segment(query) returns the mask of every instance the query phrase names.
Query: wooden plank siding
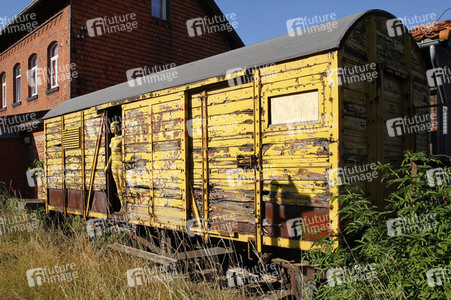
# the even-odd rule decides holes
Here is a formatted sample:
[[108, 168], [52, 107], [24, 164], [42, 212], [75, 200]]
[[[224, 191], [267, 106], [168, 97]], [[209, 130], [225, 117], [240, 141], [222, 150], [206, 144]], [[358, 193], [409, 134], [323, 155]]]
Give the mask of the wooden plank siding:
[[[339, 53], [340, 66], [345, 67], [360, 66], [376, 62], [378, 76], [369, 81], [360, 81], [356, 83], [345, 82], [340, 87], [341, 107], [341, 113], [343, 125], [343, 134], [341, 138], [341, 150], [342, 156], [341, 167], [363, 166], [379, 162], [399, 165], [402, 160], [404, 149], [410, 149], [420, 151], [426, 151], [427, 137], [425, 132], [419, 133], [416, 137], [416, 146], [414, 142], [414, 136], [406, 134], [398, 136], [389, 136], [386, 122], [391, 119], [413, 115], [413, 107], [427, 105], [428, 93], [424, 73], [424, 67], [419, 51], [410, 40], [411, 36], [390, 37], [383, 18], [371, 17], [358, 24], [350, 34], [344, 44], [344, 50]], [[380, 188], [380, 178], [374, 178], [370, 181], [360, 181], [356, 183], [364, 188], [369, 194], [374, 202], [380, 206], [385, 205], [383, 198], [389, 193]]]
[[[122, 112], [124, 176], [128, 220], [133, 223], [154, 227], [186, 232], [189, 219], [195, 218], [195, 207], [202, 218], [211, 222], [232, 222], [230, 234], [214, 228], [208, 229], [208, 235], [245, 242], [254, 241], [263, 245], [307, 250], [312, 247], [314, 238], [299, 238], [289, 234], [289, 223], [293, 218], [323, 216], [328, 229], [323, 231], [322, 236], [340, 232], [339, 205], [329, 200], [341, 190], [327, 175], [328, 170], [380, 162], [399, 162], [404, 149], [416, 147], [420, 151], [426, 151], [427, 140], [424, 135], [389, 137], [385, 121], [389, 119], [413, 115], [413, 107], [426, 104], [428, 93], [423, 64], [417, 47], [407, 39], [388, 37], [385, 17], [370, 15], [357, 22], [347, 34], [340, 49], [277, 63], [248, 75], [239, 72], [235, 77], [220, 76], [145, 94], [113, 104]], [[47, 120], [45, 124], [47, 185], [49, 189], [87, 190], [93, 162], [98, 128], [101, 122], [98, 110], [114, 108], [112, 104]], [[377, 64], [378, 78], [350, 83], [345, 81], [340, 84], [337, 69], [368, 64]], [[62, 131], [82, 126], [84, 129], [84, 161], [81, 157], [83, 149], [61, 149]], [[102, 140], [93, 191], [107, 192], [107, 179], [103, 170], [106, 159], [104, 134]], [[378, 180], [356, 182], [366, 190], [373, 201], [383, 206], [383, 191]], [[294, 120], [283, 118], [293, 114], [289, 106], [283, 107], [284, 99], [302, 113]], [[238, 78], [245, 79], [243, 84], [230, 84], [239, 82]], [[83, 160], [85, 173], [81, 173]], [[203, 229], [198, 234], [207, 234]]]

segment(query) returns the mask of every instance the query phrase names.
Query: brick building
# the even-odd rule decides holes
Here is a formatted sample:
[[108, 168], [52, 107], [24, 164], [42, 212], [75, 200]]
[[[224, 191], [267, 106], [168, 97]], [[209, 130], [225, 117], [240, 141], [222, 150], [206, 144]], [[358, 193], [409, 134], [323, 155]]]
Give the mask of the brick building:
[[450, 158], [451, 154], [451, 111], [449, 111], [451, 103], [451, 21], [438, 22], [423, 26], [416, 27], [410, 30], [411, 33], [421, 50], [422, 55], [427, 65], [427, 72], [428, 82], [430, 87], [431, 99], [429, 108], [432, 113], [433, 120], [437, 124], [430, 136], [430, 153], [434, 155]]
[[24, 198], [37, 198], [37, 190], [28, 186], [26, 170], [34, 167], [33, 160], [42, 160], [44, 140], [41, 117], [54, 106], [69, 99], [127, 81], [127, 71], [138, 68], [150, 70], [171, 64], [179, 65], [245, 46], [229, 22], [220, 25], [228, 30], [217, 30], [193, 35], [186, 23], [193, 19], [206, 20], [223, 15], [213, 0], [148, 0], [136, 1], [102, 0], [95, 1], [83, 0], [35, 0], [0, 30], [0, 79], [2, 86], [0, 90], [0, 181], [5, 182], [9, 190]]

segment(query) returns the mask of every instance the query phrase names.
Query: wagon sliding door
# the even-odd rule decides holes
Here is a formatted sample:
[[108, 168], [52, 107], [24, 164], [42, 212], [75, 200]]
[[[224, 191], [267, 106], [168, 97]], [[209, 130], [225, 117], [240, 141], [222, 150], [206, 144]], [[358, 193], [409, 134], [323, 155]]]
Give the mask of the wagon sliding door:
[[123, 105], [122, 109], [123, 113], [124, 159], [124, 181], [127, 205], [127, 210], [132, 220], [149, 224], [156, 227], [182, 230], [186, 223], [186, 170], [185, 124], [185, 100], [184, 93], [158, 97], [134, 103]]
[[[262, 126], [262, 142], [263, 196], [264, 207], [263, 211], [264, 242], [287, 247], [291, 244], [290, 240], [303, 240], [311, 241], [320, 236], [328, 235], [329, 213], [329, 191], [326, 178], [326, 171], [329, 167], [330, 161], [330, 146], [331, 128], [338, 125], [336, 118], [332, 113], [331, 105], [327, 87], [320, 83], [320, 74], [298, 79], [298, 84], [293, 84], [295, 74], [290, 74], [279, 78], [286, 78], [277, 85], [265, 85], [262, 92], [263, 106], [265, 111]], [[288, 86], [281, 92], [280, 86]], [[304, 229], [300, 228], [305, 225]]]
[[127, 210], [135, 219], [149, 221], [149, 214], [152, 205], [151, 198], [151, 152], [150, 143], [151, 139], [150, 134], [150, 110], [149, 106], [141, 103], [135, 103], [122, 106], [123, 121], [122, 125], [124, 160], [124, 188]]
[[159, 227], [183, 230], [186, 224], [186, 210], [187, 200], [186, 177], [186, 161], [185, 124], [185, 93], [179, 93], [160, 97], [152, 99], [150, 106], [151, 120], [151, 134], [149, 135], [151, 148], [151, 162], [152, 178], [151, 195], [153, 204], [151, 210], [154, 224]]
[[254, 154], [254, 136], [253, 85], [250, 83], [233, 87], [226, 87], [199, 93], [192, 94], [188, 102], [190, 106], [189, 113], [188, 129], [190, 150], [192, 154], [189, 170], [195, 200], [200, 213], [204, 220], [209, 220], [209, 231], [224, 236], [229, 236], [237, 238], [240, 233], [240, 240], [247, 241], [246, 236], [255, 237], [255, 170], [257, 162]]

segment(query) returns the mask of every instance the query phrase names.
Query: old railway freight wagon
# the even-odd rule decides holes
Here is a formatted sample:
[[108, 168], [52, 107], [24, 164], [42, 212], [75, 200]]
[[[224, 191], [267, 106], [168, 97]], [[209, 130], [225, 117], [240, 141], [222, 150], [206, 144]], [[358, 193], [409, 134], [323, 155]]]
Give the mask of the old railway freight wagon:
[[[316, 222], [325, 229], [319, 236], [336, 233], [340, 231], [339, 206], [330, 202], [332, 195], [339, 192], [339, 186], [325, 176], [328, 170], [378, 162], [400, 162], [403, 149], [426, 150], [426, 139], [405, 135], [391, 136], [386, 126], [386, 120], [413, 115], [414, 107], [428, 105], [428, 92], [424, 65], [413, 38], [401, 28], [386, 23], [395, 16], [383, 11], [373, 10], [342, 18], [329, 25], [319, 26], [276, 38], [141, 78], [64, 102], [45, 115], [45, 158], [47, 198], [46, 210], [67, 214], [84, 215], [91, 218], [116, 218], [121, 207], [113, 176], [104, 170], [111, 153], [109, 146], [112, 136], [109, 126], [112, 121], [121, 121], [123, 175], [122, 185], [126, 222], [173, 232], [220, 237], [253, 246], [260, 253], [277, 253], [277, 258], [311, 248], [314, 237], [303, 237], [293, 234], [292, 220], [302, 218]], [[374, 202], [381, 203], [380, 180], [363, 183]], [[193, 224], [194, 217], [209, 221], [208, 225]]]

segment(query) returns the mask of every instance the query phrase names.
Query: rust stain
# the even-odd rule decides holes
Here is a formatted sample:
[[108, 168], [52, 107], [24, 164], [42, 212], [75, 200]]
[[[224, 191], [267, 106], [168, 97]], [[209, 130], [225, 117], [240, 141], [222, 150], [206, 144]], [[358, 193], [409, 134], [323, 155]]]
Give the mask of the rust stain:
[[262, 154], [265, 155], [265, 153], [274, 145], [272, 144], [264, 144], [262, 147]]
[[249, 152], [254, 151], [254, 145], [252, 144], [243, 144], [245, 145], [241, 145], [239, 148], [239, 150]]

